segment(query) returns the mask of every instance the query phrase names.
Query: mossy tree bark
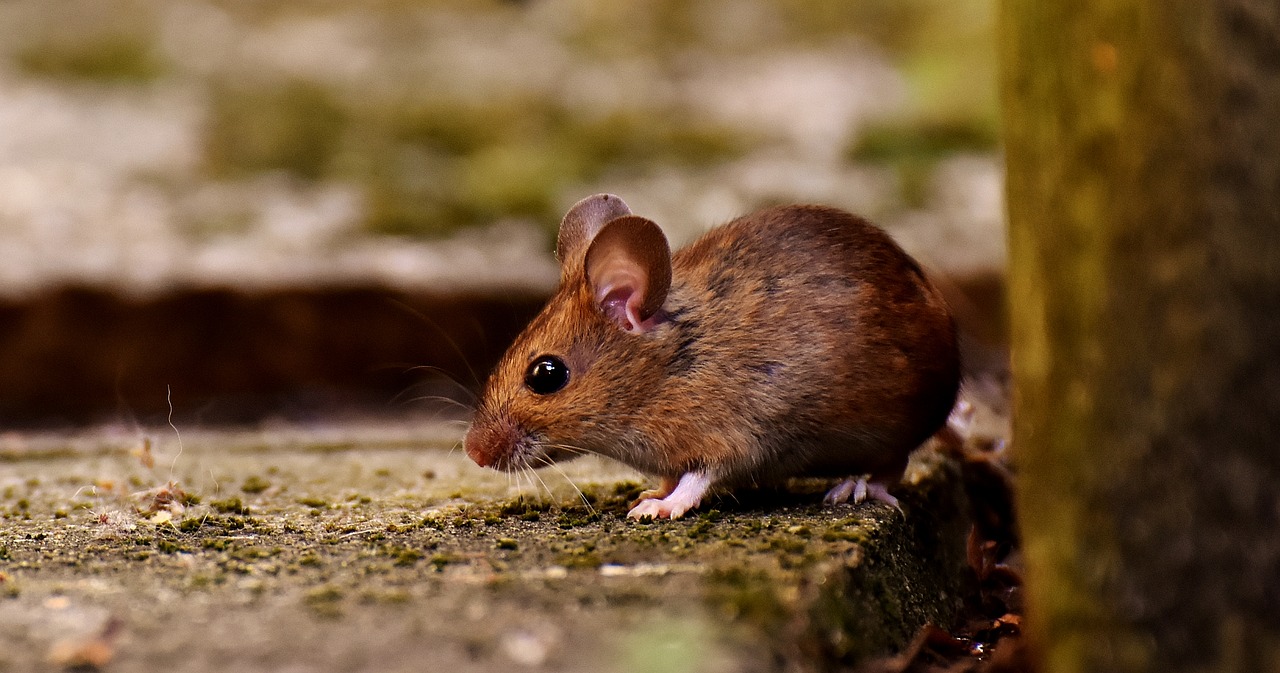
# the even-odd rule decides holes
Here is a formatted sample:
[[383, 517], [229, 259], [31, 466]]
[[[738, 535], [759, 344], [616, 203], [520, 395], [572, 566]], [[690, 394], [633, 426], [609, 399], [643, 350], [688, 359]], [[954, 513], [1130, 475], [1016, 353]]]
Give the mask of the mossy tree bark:
[[1280, 4], [1272, 0], [1099, 0], [1089, 3], [1002, 0], [1002, 102], [1006, 126], [1016, 447], [1027, 572], [1029, 638], [1044, 671], [1280, 671], [1280, 241]]

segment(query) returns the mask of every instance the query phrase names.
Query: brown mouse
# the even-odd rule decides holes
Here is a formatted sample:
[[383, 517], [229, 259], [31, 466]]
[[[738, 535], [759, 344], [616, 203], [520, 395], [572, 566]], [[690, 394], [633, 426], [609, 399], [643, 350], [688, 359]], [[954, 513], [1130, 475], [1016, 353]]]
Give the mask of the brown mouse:
[[586, 453], [608, 456], [661, 479], [660, 488], [643, 493], [628, 515], [677, 518], [696, 506], [709, 491], [776, 482], [794, 476], [830, 476], [844, 479], [827, 496], [829, 503], [870, 496], [897, 505], [886, 489], [900, 480], [911, 452], [943, 426], [956, 399], [960, 376], [956, 332], [949, 308], [919, 265], [881, 230], [855, 215], [826, 206], [772, 207], [723, 224], [672, 255], [664, 234], [653, 221], [634, 215], [617, 196], [601, 194], [580, 201], [564, 217], [556, 243], [562, 274], [557, 292], [506, 353], [487, 382], [464, 446], [476, 464], [504, 470], [535, 468]]

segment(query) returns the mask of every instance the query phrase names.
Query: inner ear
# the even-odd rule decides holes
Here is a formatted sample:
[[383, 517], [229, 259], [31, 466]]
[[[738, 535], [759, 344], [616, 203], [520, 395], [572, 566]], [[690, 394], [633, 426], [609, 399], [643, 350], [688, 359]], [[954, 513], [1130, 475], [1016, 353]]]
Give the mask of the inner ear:
[[622, 199], [612, 194], [597, 194], [580, 200], [567, 212], [562, 221], [558, 232], [556, 246], [556, 255], [562, 267], [562, 276], [567, 276], [580, 263], [587, 248], [599, 231], [611, 220], [631, 214], [630, 209]]
[[622, 329], [633, 332], [648, 332], [658, 326], [657, 316], [667, 296], [671, 280], [670, 246], [660, 228], [653, 221], [634, 215], [628, 215], [608, 221], [594, 237], [585, 255], [586, 276], [596, 301], [608, 317]]

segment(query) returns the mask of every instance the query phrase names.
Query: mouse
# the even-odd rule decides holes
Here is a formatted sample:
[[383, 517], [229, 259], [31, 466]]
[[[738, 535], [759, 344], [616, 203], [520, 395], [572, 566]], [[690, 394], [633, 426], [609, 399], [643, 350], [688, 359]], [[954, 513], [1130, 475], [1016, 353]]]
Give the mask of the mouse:
[[889, 490], [901, 480], [911, 453], [944, 426], [957, 398], [961, 374], [955, 322], [944, 297], [920, 265], [881, 229], [848, 211], [820, 205], [772, 206], [719, 225], [674, 253], [658, 223], [636, 214], [615, 194], [596, 194], [576, 203], [562, 219], [556, 241], [560, 283], [544, 308], [514, 340], [485, 383], [463, 443], [468, 456], [479, 466], [508, 471], [538, 468], [589, 453], [614, 459], [658, 480], [656, 487], [642, 492], [627, 514], [630, 518], [678, 519], [710, 496], [745, 487], [775, 485], [793, 477], [823, 477], [836, 482], [823, 500], [832, 504], [871, 499], [899, 506]]

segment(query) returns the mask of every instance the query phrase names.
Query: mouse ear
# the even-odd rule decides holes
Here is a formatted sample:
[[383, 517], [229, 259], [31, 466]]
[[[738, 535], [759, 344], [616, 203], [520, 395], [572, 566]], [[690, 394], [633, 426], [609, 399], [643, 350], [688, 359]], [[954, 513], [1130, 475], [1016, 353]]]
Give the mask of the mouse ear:
[[655, 317], [666, 299], [671, 281], [670, 249], [666, 237], [653, 221], [633, 214], [611, 220], [603, 226], [593, 239], [585, 255], [586, 276], [596, 300], [606, 315], [622, 329], [632, 332], [649, 332], [659, 324]]
[[562, 276], [567, 276], [570, 269], [577, 267], [591, 242], [604, 225], [614, 219], [632, 214], [630, 210], [620, 197], [609, 194], [597, 194], [581, 200], [570, 209], [562, 220], [557, 238], [556, 256], [562, 266]]

